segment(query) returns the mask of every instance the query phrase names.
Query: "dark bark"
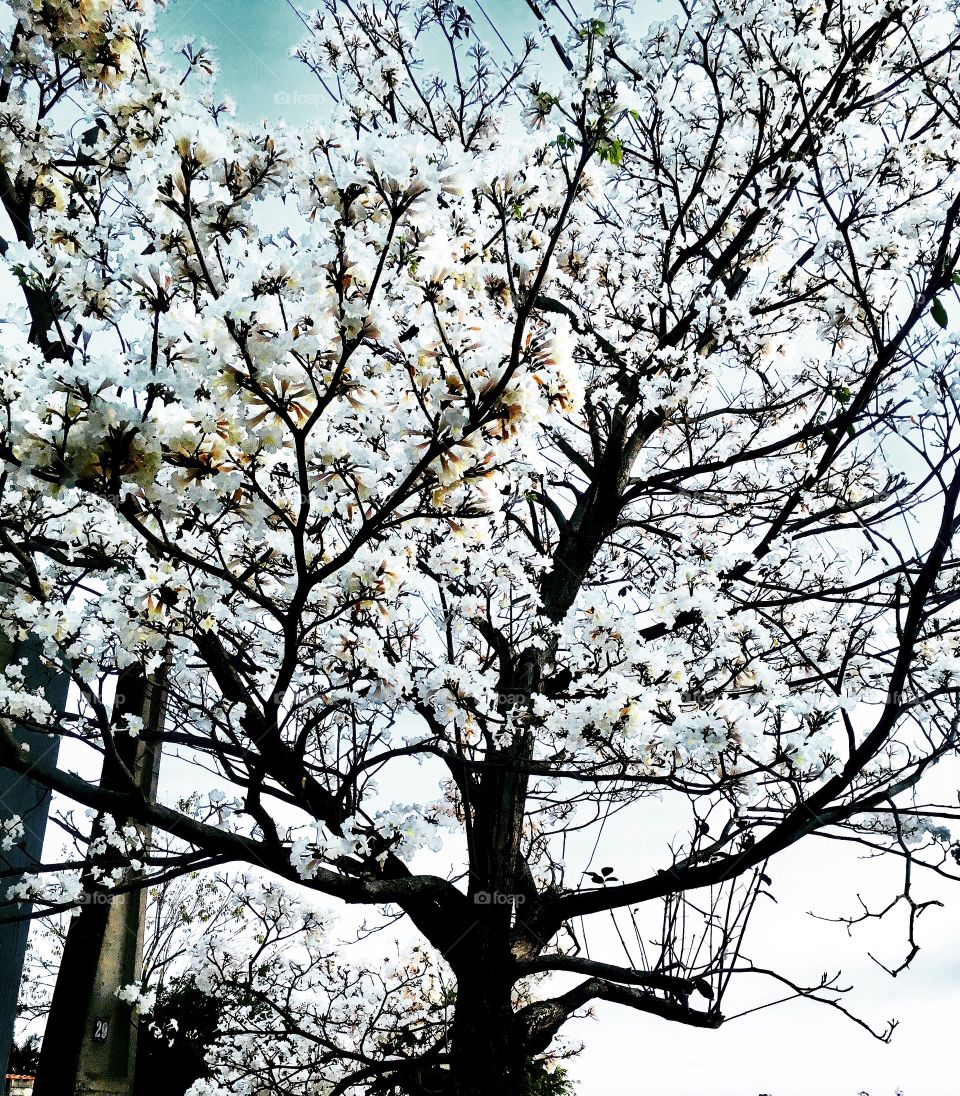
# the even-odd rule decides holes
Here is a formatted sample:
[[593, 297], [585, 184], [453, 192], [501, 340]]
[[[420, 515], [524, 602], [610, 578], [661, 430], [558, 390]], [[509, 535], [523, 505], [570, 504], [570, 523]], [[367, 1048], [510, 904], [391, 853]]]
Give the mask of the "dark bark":
[[517, 1096], [521, 1093], [525, 1055], [522, 1045], [517, 1038], [511, 1003], [511, 975], [505, 964], [502, 918], [490, 915], [471, 934], [474, 946], [473, 963], [458, 975], [457, 1001], [451, 1035], [451, 1049], [453, 1092], [458, 1096]]
[[[520, 841], [526, 801], [527, 779], [522, 770], [532, 753], [531, 735], [521, 732], [510, 745], [492, 752], [492, 762], [472, 786], [470, 856], [471, 871], [468, 892], [475, 914], [475, 921], [448, 957], [457, 976], [457, 999], [451, 1035], [453, 1092], [467, 1096], [520, 1096], [526, 1053], [515, 1023], [512, 1007], [512, 989], [516, 977], [511, 950], [512, 923], [524, 896], [518, 869], [521, 857]], [[511, 686], [526, 694], [538, 669], [522, 665], [516, 668]]]

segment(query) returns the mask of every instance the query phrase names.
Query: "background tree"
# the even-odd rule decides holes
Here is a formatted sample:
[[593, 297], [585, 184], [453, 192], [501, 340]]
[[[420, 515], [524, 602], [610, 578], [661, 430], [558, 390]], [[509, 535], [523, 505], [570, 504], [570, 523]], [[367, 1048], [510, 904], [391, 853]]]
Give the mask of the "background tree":
[[[599, 17], [543, 29], [557, 62], [536, 69], [536, 42], [515, 43], [499, 62], [459, 4], [329, 3], [301, 51], [332, 94], [331, 116], [305, 132], [234, 125], [209, 84], [206, 51], [184, 48], [188, 79], [153, 47], [147, 3], [6, 3], [0, 195], [13, 235], [2, 250], [24, 304], [0, 367], [0, 548], [23, 577], [3, 613], [6, 628], [43, 639], [47, 659], [70, 670], [79, 710], [66, 719], [5, 671], [0, 715], [57, 735], [123, 774], [122, 737], [143, 729], [113, 698], [118, 675], [167, 667], [168, 721], [156, 738], [229, 787], [202, 818], [119, 785], [36, 763], [5, 734], [0, 761], [92, 811], [177, 835], [186, 852], [147, 848], [127, 824], [95, 830], [95, 861], [41, 866], [18, 890], [55, 910], [83, 894], [239, 861], [351, 905], [388, 906], [421, 936], [424, 953], [452, 987], [414, 1038], [365, 1041], [352, 1058], [336, 1042], [313, 1059], [335, 1091], [515, 1093], [570, 1017], [597, 999], [697, 1027], [718, 1027], [733, 976], [758, 973], [843, 1010], [835, 978], [803, 985], [746, 961], [741, 943], [772, 858], [814, 833], [900, 857], [913, 958], [918, 865], [953, 878], [948, 805], [926, 802], [921, 778], [956, 747], [957, 341], [943, 334], [958, 267], [957, 20], [946, 4], [696, 2], [635, 41], [617, 0]], [[640, 818], [654, 796], [684, 819], [667, 848], [644, 849], [636, 868], [568, 868], [563, 858], [578, 833], [599, 844], [612, 813]], [[587, 954], [581, 937], [612, 915], [625, 956]], [[338, 958], [328, 955], [310, 973], [316, 999], [338, 992]], [[356, 990], [370, 1016], [375, 970], [359, 970]], [[438, 74], [420, 63], [424, 43], [448, 51]], [[389, 1016], [403, 1028], [403, 992]]]
[[[211, 1086], [244, 1084], [257, 1093], [288, 1093], [293, 1088], [323, 1087], [338, 1059], [357, 1059], [358, 1046], [374, 1056], [391, 1044], [408, 1049], [443, 1024], [453, 993], [422, 949], [398, 952], [396, 941], [386, 950], [366, 951], [369, 968], [341, 958], [370, 937], [370, 930], [334, 933], [332, 924], [311, 905], [254, 874], [212, 873], [183, 875], [150, 888], [147, 900], [142, 973], [139, 981], [122, 992], [139, 1010], [139, 1029], [134, 1096], [182, 1096], [196, 1080], [210, 1080]], [[68, 913], [51, 914], [38, 923], [23, 976], [19, 1061], [33, 1064], [17, 1072], [38, 1073], [39, 1037], [48, 1014], [68, 926]], [[177, 842], [158, 833], [158, 847], [171, 854]], [[179, 805], [195, 817], [199, 812], [196, 800]], [[532, 1064], [531, 1079], [544, 1071]]]
[[32, 1034], [19, 1041], [12, 1044], [8, 1065], [8, 1074], [16, 1076], [31, 1076], [35, 1073], [40, 1051], [40, 1040], [37, 1035]]

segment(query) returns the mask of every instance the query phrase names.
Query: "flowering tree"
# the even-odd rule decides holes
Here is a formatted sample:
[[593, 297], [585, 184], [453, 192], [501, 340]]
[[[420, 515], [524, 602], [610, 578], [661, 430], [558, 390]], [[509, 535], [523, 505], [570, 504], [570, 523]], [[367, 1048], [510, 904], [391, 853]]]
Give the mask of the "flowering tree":
[[[232, 918], [193, 938], [189, 965], [176, 962], [159, 993], [148, 987], [145, 1003], [154, 1056], [162, 1056], [164, 1044], [170, 1043], [172, 1064], [183, 1060], [182, 1048], [193, 1040], [204, 1074], [189, 1091], [198, 1096], [233, 1090], [281, 1096], [290, 1092], [340, 1090], [357, 1087], [370, 1092], [396, 1092], [397, 1077], [363, 1066], [367, 1063], [414, 1061], [442, 1035], [454, 1001], [449, 973], [437, 967], [424, 947], [374, 949], [366, 965], [350, 961], [348, 949], [335, 949], [335, 936], [326, 919], [279, 886], [230, 877], [217, 880], [212, 893], [227, 902]], [[148, 1067], [143, 1078], [158, 1094], [170, 1092], [169, 1070]]]
[[[253, 1091], [260, 1096], [321, 1089], [337, 1071], [330, 1060], [363, 1061], [406, 1054], [439, 1038], [453, 999], [449, 975], [422, 946], [375, 948], [367, 965], [350, 962], [347, 944], [362, 945], [365, 934], [346, 939], [306, 896], [289, 893], [285, 886], [247, 874], [209, 872], [172, 879], [148, 890], [142, 980], [121, 990], [122, 998], [137, 1005], [139, 1024], [135, 1096], [182, 1092], [197, 1080], [192, 1092]], [[47, 1019], [67, 930], [67, 913], [44, 918], [28, 954], [21, 995], [21, 1046], [32, 1051], [38, 1025]], [[158, 835], [155, 846], [170, 854], [174, 842]]]
[[[167, 983], [183, 975], [189, 967], [187, 956], [196, 952], [205, 938], [234, 933], [238, 922], [244, 923], [245, 895], [250, 888], [243, 881], [221, 873], [189, 873], [171, 878], [148, 889], [145, 905], [140, 990], [155, 996], [163, 993]], [[24, 1037], [37, 1034], [37, 1026], [45, 1021], [55, 989], [58, 970], [73, 911], [69, 909], [39, 917], [27, 950], [17, 1011], [20, 1034]], [[151, 844], [153, 853], [173, 856], [176, 842], [166, 834], [156, 833]], [[196, 804], [183, 803], [188, 808]]]
[[[483, 47], [467, 9], [445, 0], [327, 4], [300, 50], [332, 96], [330, 116], [305, 131], [236, 125], [214, 93], [207, 51], [188, 44], [176, 65], [154, 46], [146, 0], [15, 0], [4, 5], [0, 193], [8, 224], [2, 257], [20, 288], [0, 363], [0, 549], [12, 580], [2, 619], [72, 677], [78, 709], [64, 716], [28, 690], [16, 664], [2, 677], [0, 762], [100, 815], [86, 863], [40, 866], [15, 892], [56, 909], [89, 891], [237, 861], [348, 904], [386, 907], [407, 919], [448, 983], [413, 1038], [330, 1043], [313, 1064], [332, 1091], [514, 1093], [572, 1015], [597, 999], [696, 1027], [718, 1027], [731, 978], [749, 970], [739, 946], [770, 860], [810, 834], [851, 840], [902, 859], [911, 956], [920, 903], [910, 890], [916, 864], [950, 876], [949, 808], [923, 802], [920, 778], [956, 745], [957, 340], [945, 332], [959, 264], [957, 17], [939, 3], [700, 1], [634, 39], [626, 3], [608, 0], [599, 17], [543, 28], [542, 40]], [[645, 812], [654, 796], [681, 821], [670, 848], [648, 850], [649, 875], [566, 869], [566, 835], [585, 829], [598, 841], [610, 812]], [[192, 760], [199, 788], [213, 770], [224, 787], [202, 817], [145, 797], [129, 767], [129, 738], [139, 734]], [[62, 736], [111, 767], [104, 783], [32, 761], [9, 731], [9, 720]], [[636, 940], [625, 961], [583, 954], [580, 927], [609, 916]], [[163, 683], [165, 724], [145, 726], [124, 696], [147, 677]], [[177, 835], [187, 852], [152, 852], [136, 824]], [[789, 988], [842, 1008], [834, 981]], [[312, 966], [310, 984], [337, 993], [333, 963]], [[431, 76], [418, 54], [446, 50]]]

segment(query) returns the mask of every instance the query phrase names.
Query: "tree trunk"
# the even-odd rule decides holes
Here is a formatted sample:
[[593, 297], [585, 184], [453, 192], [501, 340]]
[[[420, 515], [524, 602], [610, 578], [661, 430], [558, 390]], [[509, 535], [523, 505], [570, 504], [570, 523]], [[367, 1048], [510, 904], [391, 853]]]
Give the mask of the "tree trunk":
[[[514, 913], [524, 901], [518, 870], [527, 781], [523, 768], [532, 748], [530, 734], [520, 732], [510, 745], [487, 756], [488, 765], [471, 789], [472, 823], [469, 834], [470, 880], [468, 895], [474, 905], [475, 921], [448, 956], [457, 978], [457, 996], [451, 1038], [453, 1092], [458, 1096], [521, 1096], [525, 1056], [512, 1011], [513, 961], [511, 942]], [[529, 683], [521, 681], [521, 686], [529, 693]]]
[[457, 1000], [451, 1035], [451, 1044], [453, 1092], [458, 1096], [520, 1096], [522, 1091], [524, 1056], [516, 1041], [511, 1003], [510, 979], [504, 976], [502, 955], [498, 964], [482, 945], [477, 950], [475, 967], [458, 978]]

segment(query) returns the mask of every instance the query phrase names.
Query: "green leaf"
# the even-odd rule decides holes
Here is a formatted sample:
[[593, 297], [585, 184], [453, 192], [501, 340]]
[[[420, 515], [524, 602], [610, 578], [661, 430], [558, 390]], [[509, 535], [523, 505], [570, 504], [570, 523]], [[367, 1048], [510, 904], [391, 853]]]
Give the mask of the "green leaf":
[[948, 323], [948, 319], [946, 310], [939, 298], [935, 298], [932, 304], [931, 313], [933, 319], [941, 329], [945, 329]]
[[615, 166], [619, 166], [622, 162], [623, 154], [622, 144], [620, 140], [616, 138], [603, 141], [598, 147], [598, 155], [602, 161], [610, 163]]
[[586, 21], [578, 31], [577, 34], [581, 39], [589, 37], [603, 37], [606, 33], [607, 28], [604, 20], [594, 18]]
[[951, 275], [951, 279], [954, 284], [960, 285], [960, 271], [954, 271]]

